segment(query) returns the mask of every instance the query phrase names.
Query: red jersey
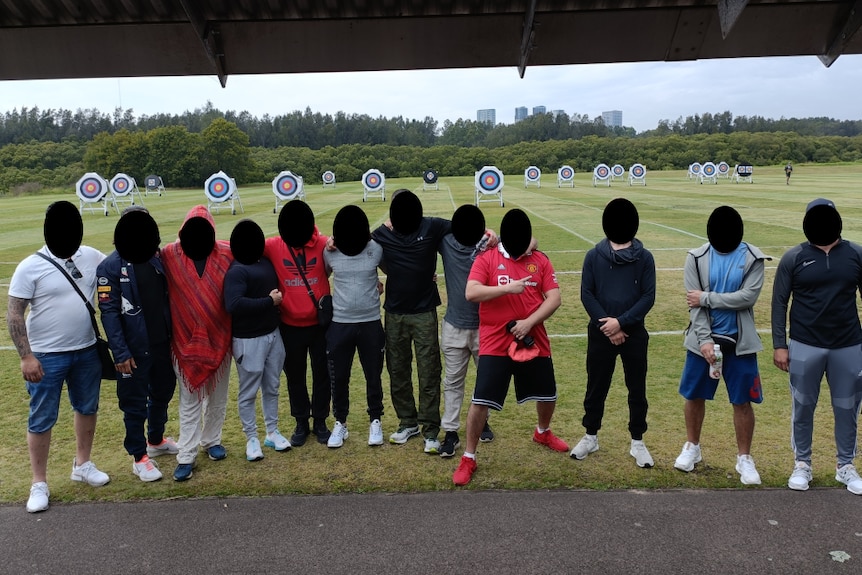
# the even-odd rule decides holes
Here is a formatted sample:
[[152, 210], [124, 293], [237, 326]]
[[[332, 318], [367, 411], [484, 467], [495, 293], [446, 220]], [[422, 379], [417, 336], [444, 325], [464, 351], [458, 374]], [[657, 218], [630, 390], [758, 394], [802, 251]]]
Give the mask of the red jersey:
[[[511, 320], [521, 320], [526, 318], [538, 309], [544, 301], [544, 293], [559, 287], [556, 278], [554, 269], [548, 257], [542, 252], [534, 251], [515, 260], [510, 259], [500, 243], [497, 249], [490, 249], [483, 252], [475, 259], [467, 281], [474, 280], [488, 286], [500, 286], [532, 275], [531, 279], [523, 294], [507, 294], [488, 301], [481, 302], [479, 306], [479, 333], [480, 355], [506, 356], [508, 348], [513, 339], [506, 327]], [[543, 324], [537, 324], [530, 333], [539, 349], [539, 357], [550, 357], [550, 342]]]
[[330, 287], [324, 261], [323, 253], [328, 238], [320, 233], [316, 226], [311, 238], [303, 248], [293, 249], [294, 257], [286, 243], [279, 237], [266, 238], [264, 256], [271, 261], [278, 277], [283, 299], [280, 308], [281, 322], [296, 327], [309, 327], [317, 324], [317, 310], [309, 295], [306, 286], [297, 267], [301, 266], [308, 282], [318, 300], [324, 295], [330, 294]]

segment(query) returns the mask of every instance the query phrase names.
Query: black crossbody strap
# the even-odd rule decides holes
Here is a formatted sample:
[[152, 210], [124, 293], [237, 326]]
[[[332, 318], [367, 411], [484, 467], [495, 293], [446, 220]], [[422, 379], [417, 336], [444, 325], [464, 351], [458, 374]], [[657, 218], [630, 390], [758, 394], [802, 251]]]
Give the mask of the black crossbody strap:
[[310, 286], [303, 269], [304, 266], [299, 263], [297, 259], [296, 255], [291, 246], [288, 245], [288, 249], [290, 253], [304, 283], [308, 291], [307, 292], [309, 296], [313, 302], [315, 307], [318, 307], [318, 302], [311, 287]]
[[87, 307], [90, 314], [93, 329], [97, 338], [100, 338], [101, 336], [95, 317], [95, 309], [74, 281], [64, 269], [54, 260], [40, 252], [36, 252], [36, 254], [55, 266], [70, 283], [75, 290], [82, 299]]

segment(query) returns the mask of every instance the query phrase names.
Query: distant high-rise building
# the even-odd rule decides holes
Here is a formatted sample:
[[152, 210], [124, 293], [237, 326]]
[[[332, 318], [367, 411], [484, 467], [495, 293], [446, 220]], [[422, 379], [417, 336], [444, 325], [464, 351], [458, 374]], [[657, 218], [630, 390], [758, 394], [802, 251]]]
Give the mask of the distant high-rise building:
[[602, 118], [605, 125], [609, 127], [622, 127], [622, 111], [617, 110], [608, 111], [602, 112]]
[[486, 123], [492, 125], [496, 125], [496, 109], [483, 109], [477, 111], [477, 121], [479, 122]]
[[528, 117], [528, 107], [522, 106], [515, 108], [515, 122], [518, 122]]
[[537, 115], [546, 113], [546, 107], [544, 106], [534, 106], [532, 110], [532, 115]]
[[551, 110], [550, 112], [555, 118], [557, 117], [565, 114], [565, 111], [563, 110]]

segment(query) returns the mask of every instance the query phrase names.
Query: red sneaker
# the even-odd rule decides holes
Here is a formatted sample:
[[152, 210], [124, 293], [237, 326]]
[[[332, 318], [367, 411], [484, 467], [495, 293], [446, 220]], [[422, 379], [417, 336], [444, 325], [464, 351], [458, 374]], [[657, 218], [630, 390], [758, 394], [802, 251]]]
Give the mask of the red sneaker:
[[567, 452], [569, 448], [568, 444], [554, 435], [550, 429], [547, 430], [543, 433], [539, 433], [538, 429], [534, 430], [533, 441], [546, 446], [555, 451], [562, 452]]
[[462, 486], [467, 485], [471, 480], [473, 474], [477, 468], [476, 460], [465, 456], [462, 456], [460, 463], [453, 475], [453, 482], [455, 485]]

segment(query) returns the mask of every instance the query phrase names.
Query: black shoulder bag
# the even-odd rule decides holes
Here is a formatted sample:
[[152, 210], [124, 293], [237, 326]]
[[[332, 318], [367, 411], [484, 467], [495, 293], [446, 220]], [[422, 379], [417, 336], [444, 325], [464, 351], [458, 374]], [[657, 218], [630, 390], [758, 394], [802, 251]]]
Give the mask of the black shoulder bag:
[[304, 273], [304, 261], [300, 264], [292, 247], [288, 246], [288, 248], [301, 277], [307, 289], [307, 292], [313, 303], [317, 311], [318, 324], [326, 331], [331, 323], [333, 318], [333, 303], [331, 295], [324, 295], [318, 300], [315, 296], [313, 291]]
[[89, 302], [75, 282], [57, 262], [40, 252], [35, 252], [41, 257], [55, 266], [70, 283], [77, 293], [83, 300], [88, 309], [96, 339], [96, 347], [102, 368], [101, 379], [108, 380], [116, 380], [116, 368], [107, 341], [102, 338], [95, 316], [95, 310], [91, 302]]

